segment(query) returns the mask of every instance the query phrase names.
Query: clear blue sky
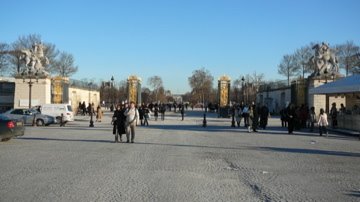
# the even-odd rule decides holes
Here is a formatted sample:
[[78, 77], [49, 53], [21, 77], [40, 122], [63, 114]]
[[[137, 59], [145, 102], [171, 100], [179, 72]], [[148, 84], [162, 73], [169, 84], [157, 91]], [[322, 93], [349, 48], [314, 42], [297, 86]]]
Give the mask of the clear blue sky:
[[75, 56], [79, 71], [72, 77], [78, 79], [86, 78], [100, 80], [109, 80], [113, 74], [116, 81], [125, 80], [130, 74], [135, 74], [143, 78], [145, 86], [148, 77], [155, 75], [162, 76], [165, 88], [175, 93], [182, 93], [190, 90], [187, 78], [191, 75], [193, 70], [204, 67], [210, 71], [216, 80], [219, 76], [226, 74], [235, 79], [242, 75], [255, 72], [264, 73], [267, 80], [286, 79], [277, 74], [277, 67], [283, 55], [291, 53], [295, 50], [313, 41], [325, 41], [331, 44], [337, 44], [352, 40], [355, 44], [360, 45], [360, 0], [303, 0], [299, 1], [285, 0], [256, 0], [242, 1], [220, 0], [216, 1], [206, 0], [151, 0], [143, 1], [129, 0], [119, 1], [80, 0], [42, 1], [38, 0], [28, 1], [9, 0], [0, 2], [0, 42], [13, 43], [20, 35], [41, 34], [43, 41], [55, 44], [59, 50], [71, 53]]

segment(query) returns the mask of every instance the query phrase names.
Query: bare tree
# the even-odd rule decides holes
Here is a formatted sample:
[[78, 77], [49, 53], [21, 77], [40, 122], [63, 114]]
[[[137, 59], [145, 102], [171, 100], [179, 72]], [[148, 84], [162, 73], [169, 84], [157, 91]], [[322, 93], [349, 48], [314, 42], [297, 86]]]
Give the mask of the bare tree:
[[358, 53], [353, 56], [353, 57], [355, 61], [355, 64], [353, 68], [352, 69], [353, 74], [360, 74], [360, 53]]
[[161, 87], [163, 87], [163, 83], [161, 77], [157, 76], [153, 76], [149, 78], [148, 79], [147, 83], [152, 87], [154, 92], [155, 92], [155, 101], [158, 101], [158, 94]]
[[353, 41], [348, 41], [344, 44], [343, 44], [336, 46], [337, 52], [338, 50], [339, 63], [339, 67], [343, 69], [345, 69], [346, 75], [347, 77], [349, 74], [349, 72], [353, 72], [353, 67], [356, 67], [356, 63], [357, 61], [355, 57], [352, 57], [358, 53], [360, 49], [360, 47], [356, 45], [355, 45]]
[[53, 72], [54, 72], [63, 77], [68, 77], [77, 72], [78, 71], [78, 67], [74, 65], [75, 61], [73, 55], [65, 52], [62, 52], [59, 57], [55, 62], [53, 66]]
[[262, 73], [258, 73], [255, 71], [250, 77], [252, 81], [252, 82], [257, 89], [263, 81], [264, 79], [264, 74]]
[[240, 100], [240, 90], [242, 86], [242, 79], [241, 81], [242, 76], [241, 76], [237, 79], [233, 80], [232, 89], [232, 93], [231, 97], [236, 99], [234, 100], [237, 102], [241, 101]]
[[[9, 56], [6, 54], [2, 54], [0, 53], [0, 75], [4, 75], [8, 74], [9, 64]], [[2, 52], [8, 51], [9, 47], [9, 45], [5, 43], [0, 43], [0, 52]]]
[[143, 103], [148, 103], [150, 102], [150, 98], [151, 90], [148, 88], [142, 88], [141, 93], [141, 98]]
[[205, 101], [205, 99], [209, 99], [209, 97], [212, 93], [213, 81], [214, 79], [210, 72], [204, 68], [197, 70], [193, 71], [193, 72], [192, 76], [188, 78], [189, 84], [191, 86], [192, 90], [192, 95], [198, 98], [198, 101], [201, 101], [203, 104]]
[[302, 47], [301, 48], [296, 50], [294, 56], [294, 65], [296, 65], [298, 69], [302, 70], [302, 77], [305, 78], [305, 73], [311, 73], [311, 67], [309, 64], [309, 60], [312, 56], [313, 55], [312, 50], [312, 45], [313, 43], [310, 44], [310, 45]]
[[284, 55], [281, 61], [281, 62], [278, 67], [278, 73], [281, 75], [286, 76], [288, 81], [288, 85], [290, 85], [290, 79], [291, 77], [299, 75], [299, 72], [300, 68], [295, 63], [294, 55]]

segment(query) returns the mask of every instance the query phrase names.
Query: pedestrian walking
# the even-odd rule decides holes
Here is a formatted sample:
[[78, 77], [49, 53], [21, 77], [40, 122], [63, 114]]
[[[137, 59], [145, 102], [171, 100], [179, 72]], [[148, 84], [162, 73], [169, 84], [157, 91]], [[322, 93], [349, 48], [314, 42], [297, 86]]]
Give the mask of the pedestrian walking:
[[267, 106], [265, 105], [264, 104], [260, 110], [260, 127], [264, 129], [265, 130], [267, 126], [268, 122], [269, 114], [269, 110]]
[[252, 122], [252, 128], [253, 132], [257, 132], [257, 128], [259, 123], [258, 119], [259, 121], [259, 118], [258, 109], [254, 103], [251, 107], [250, 114], [250, 118]]
[[154, 107], [154, 116], [156, 122], [158, 118], [159, 109], [157, 103]]
[[338, 111], [337, 113], [336, 103], [334, 103], [336, 102], [332, 103], [332, 108], [331, 106], [330, 114], [332, 121], [332, 128], [336, 128], [337, 126], [337, 117]]
[[161, 120], [164, 121], [165, 119], [165, 113], [166, 109], [165, 104], [161, 104], [160, 106]]
[[125, 127], [126, 117], [124, 114], [125, 111], [127, 107], [127, 105], [123, 106], [119, 105], [117, 105], [115, 110], [114, 113], [112, 121], [113, 129], [113, 133], [115, 136], [115, 143], [123, 142], [122, 141], [122, 135], [126, 133]]
[[328, 136], [327, 126], [328, 126], [327, 114], [323, 111], [325, 110], [321, 108], [320, 111], [320, 113], [318, 122], [319, 128], [319, 133], [321, 137], [323, 133], [327, 135], [325, 136]]
[[249, 128], [250, 125], [249, 120], [250, 122], [249, 115], [249, 108], [247, 104], [244, 106], [244, 107], [242, 112], [244, 120], [244, 126], [247, 128]]
[[103, 112], [100, 105], [98, 105], [96, 112], [96, 122], [101, 122], [102, 120]]
[[150, 118], [150, 111], [144, 104], [143, 112], [144, 110], [144, 125], [145, 125], [149, 126], [149, 122], [148, 121]]
[[143, 107], [139, 107], [138, 109], [140, 122], [140, 125], [143, 126], [144, 124], [143, 119], [144, 121], [144, 114]]
[[86, 106], [85, 101], [83, 101], [82, 105], [81, 109], [82, 107], [82, 115], [85, 116], [86, 114], [87, 109]]
[[282, 127], [287, 127], [287, 113], [286, 108], [282, 108], [284, 109], [280, 110], [280, 115], [281, 123]]
[[181, 112], [182, 121], [184, 121], [184, 114], [185, 110], [184, 105], [183, 103], [181, 106], [180, 112]]
[[235, 110], [235, 116], [236, 122], [238, 127], [240, 127], [240, 125], [242, 117], [242, 110], [240, 106], [238, 106]]
[[132, 101], [131, 100], [129, 108], [125, 111], [124, 115], [126, 116], [126, 131], [127, 143], [129, 143], [130, 137], [131, 134], [131, 143], [134, 143], [135, 135], [135, 130], [139, 117], [139, 113], [137, 109], [135, 107], [135, 103]]
[[79, 103], [76, 115], [82, 114], [82, 104], [80, 101]]
[[311, 107], [310, 109], [309, 116], [310, 127], [310, 131], [313, 132], [315, 123], [317, 122], [316, 119], [315, 107]]
[[288, 123], [288, 134], [292, 134], [294, 130], [295, 124], [296, 115], [295, 108], [294, 104], [291, 103], [286, 110], [287, 114], [286, 115]]

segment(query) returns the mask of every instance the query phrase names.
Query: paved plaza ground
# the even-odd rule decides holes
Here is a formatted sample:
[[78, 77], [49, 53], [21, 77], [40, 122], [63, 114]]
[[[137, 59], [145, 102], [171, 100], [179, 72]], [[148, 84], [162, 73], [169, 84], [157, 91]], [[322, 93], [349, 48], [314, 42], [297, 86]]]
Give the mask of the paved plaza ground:
[[165, 121], [150, 121], [150, 127], [138, 127], [134, 144], [119, 143], [115, 144], [110, 123], [110, 112], [105, 113], [103, 123], [95, 123], [95, 128], [89, 128], [88, 117], [78, 117], [76, 121], [61, 128], [57, 126], [43, 127], [27, 127], [25, 136], [0, 143], [0, 201], [143, 201], [162, 201], [166, 202], [181, 201], [349, 201], [360, 201], [360, 141], [355, 137], [332, 134], [327, 137], [319, 137], [317, 133], [297, 132], [293, 135], [288, 135], [285, 129], [279, 127], [280, 122], [277, 118], [270, 119], [268, 130], [261, 130], [257, 133], [249, 133], [243, 128], [230, 128], [230, 119], [219, 119], [213, 114], [208, 115], [208, 128], [202, 128], [202, 111], [187, 112], [186, 120], [182, 122], [179, 113], [168, 113]]

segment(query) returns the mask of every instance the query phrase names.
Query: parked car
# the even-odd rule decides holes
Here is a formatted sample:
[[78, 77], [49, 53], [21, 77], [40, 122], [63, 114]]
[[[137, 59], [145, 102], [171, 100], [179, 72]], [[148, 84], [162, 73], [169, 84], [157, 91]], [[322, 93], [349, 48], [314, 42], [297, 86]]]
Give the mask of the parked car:
[[12, 119], [6, 116], [0, 115], [0, 141], [7, 141], [11, 139], [13, 137], [19, 136], [23, 136], [24, 134], [25, 129], [24, 124], [22, 119]]
[[11, 109], [2, 114], [4, 116], [8, 117], [12, 119], [22, 119], [25, 125], [32, 125], [35, 117], [35, 124], [38, 126], [47, 126], [51, 124], [56, 123], [56, 121], [55, 117], [47, 115], [42, 114], [38, 111], [33, 109]]

